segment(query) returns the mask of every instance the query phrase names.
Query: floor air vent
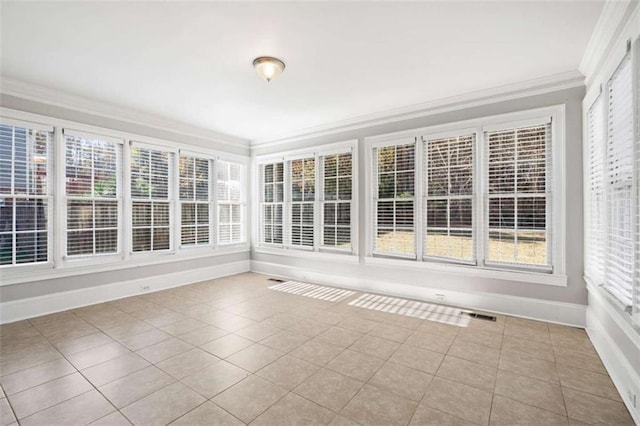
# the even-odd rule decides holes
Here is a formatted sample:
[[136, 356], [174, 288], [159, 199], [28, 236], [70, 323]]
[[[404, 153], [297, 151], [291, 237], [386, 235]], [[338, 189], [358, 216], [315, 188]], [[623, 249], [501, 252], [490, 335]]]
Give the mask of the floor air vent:
[[284, 283], [285, 281], [286, 280], [275, 278], [268, 278], [268, 282], [269, 281], [280, 283]]
[[461, 315], [466, 315], [474, 319], [477, 319], [482, 320], [495, 322], [497, 317], [493, 316], [484, 314], [480, 314], [471, 312], [462, 312]]

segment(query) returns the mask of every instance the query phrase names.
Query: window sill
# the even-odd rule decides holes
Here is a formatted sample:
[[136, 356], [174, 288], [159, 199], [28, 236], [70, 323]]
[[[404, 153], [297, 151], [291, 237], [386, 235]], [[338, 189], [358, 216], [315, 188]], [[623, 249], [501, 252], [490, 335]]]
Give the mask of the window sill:
[[73, 264], [73, 262], [67, 262], [57, 268], [53, 264], [47, 265], [35, 265], [31, 268], [24, 267], [19, 270], [0, 270], [0, 286], [12, 285], [82, 275], [140, 267], [150, 266], [163, 263], [186, 261], [204, 258], [222, 256], [247, 252], [251, 249], [244, 243], [242, 246], [211, 248], [193, 253], [178, 252], [172, 251], [153, 253], [140, 257], [134, 256], [130, 259], [124, 260], [119, 256], [108, 262], [102, 262], [89, 265], [83, 260], [82, 264]]
[[350, 252], [346, 252], [342, 253], [338, 252], [331, 252], [313, 251], [301, 250], [283, 247], [282, 248], [268, 247], [256, 247], [253, 252], [260, 254], [283, 256], [315, 260], [324, 260], [334, 262], [358, 264], [360, 260], [358, 256]]
[[371, 257], [365, 257], [365, 264], [369, 265], [410, 269], [418, 271], [429, 271], [479, 278], [488, 278], [509, 281], [524, 282], [534, 284], [547, 285], [561, 287], [567, 287], [567, 276], [554, 274], [525, 271], [519, 271], [496, 269], [485, 267], [459, 265], [453, 265], [448, 263], [420, 262], [414, 260]]

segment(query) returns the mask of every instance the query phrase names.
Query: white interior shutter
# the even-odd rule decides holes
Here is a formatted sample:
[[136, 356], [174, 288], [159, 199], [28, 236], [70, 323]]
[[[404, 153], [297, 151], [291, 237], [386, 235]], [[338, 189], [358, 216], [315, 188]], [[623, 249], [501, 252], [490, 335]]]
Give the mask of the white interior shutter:
[[239, 243], [243, 241], [243, 218], [244, 214], [243, 209], [243, 194], [242, 181], [243, 167], [241, 164], [224, 161], [217, 161], [217, 184], [216, 188], [218, 208], [218, 244], [226, 244]]
[[320, 194], [321, 200], [321, 207], [320, 212], [322, 216], [321, 225], [321, 246], [348, 250], [352, 247], [351, 236], [351, 208], [353, 176], [352, 152], [338, 154], [326, 155], [321, 157], [322, 169], [322, 174], [321, 178], [322, 190]]
[[605, 222], [604, 203], [605, 199], [604, 176], [604, 150], [605, 142], [604, 109], [603, 96], [599, 96], [589, 110], [587, 117], [588, 121], [587, 126], [587, 165], [586, 176], [585, 225], [585, 275], [594, 283], [600, 285], [604, 280], [604, 257], [605, 241], [604, 234]]
[[191, 155], [181, 154], [179, 158], [179, 192], [181, 223], [181, 246], [200, 245], [210, 244], [212, 227], [210, 222], [212, 203], [210, 191], [210, 174], [212, 160]]
[[279, 245], [283, 245], [283, 217], [284, 195], [284, 162], [273, 163], [265, 164], [260, 167], [261, 179], [260, 211], [261, 219], [260, 240], [262, 243]]
[[314, 214], [315, 196], [315, 176], [316, 166], [314, 157], [298, 159], [289, 161], [289, 192], [290, 196], [289, 211], [289, 228], [290, 246], [301, 248], [314, 248], [314, 238], [315, 218]]
[[632, 84], [632, 67], [631, 56], [627, 55], [608, 83], [608, 116], [606, 158], [607, 214], [607, 231], [608, 240], [606, 254], [606, 263], [604, 287], [630, 311], [632, 306], [635, 256], [634, 251], [635, 226], [634, 221], [635, 206], [634, 187], [634, 138]]

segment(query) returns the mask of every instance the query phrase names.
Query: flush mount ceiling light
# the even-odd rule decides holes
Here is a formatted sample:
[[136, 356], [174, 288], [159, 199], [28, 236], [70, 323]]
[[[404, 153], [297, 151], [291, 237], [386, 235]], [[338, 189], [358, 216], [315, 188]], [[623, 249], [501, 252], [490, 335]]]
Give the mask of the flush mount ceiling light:
[[254, 59], [253, 64], [259, 76], [268, 82], [282, 73], [285, 68], [284, 62], [276, 58], [264, 56]]

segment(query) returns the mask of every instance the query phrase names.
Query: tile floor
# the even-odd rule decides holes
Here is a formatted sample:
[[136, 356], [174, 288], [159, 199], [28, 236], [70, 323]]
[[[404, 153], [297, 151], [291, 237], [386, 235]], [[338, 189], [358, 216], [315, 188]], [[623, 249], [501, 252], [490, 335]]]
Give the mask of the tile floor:
[[493, 323], [475, 319], [465, 328], [348, 306], [349, 299], [335, 303], [269, 290], [266, 276], [248, 273], [17, 322], [0, 327], [0, 424], [45, 425], [160, 425], [164, 424], [285, 425], [327, 424], [336, 425], [522, 424], [531, 425], [634, 424], [583, 330], [504, 316]]

